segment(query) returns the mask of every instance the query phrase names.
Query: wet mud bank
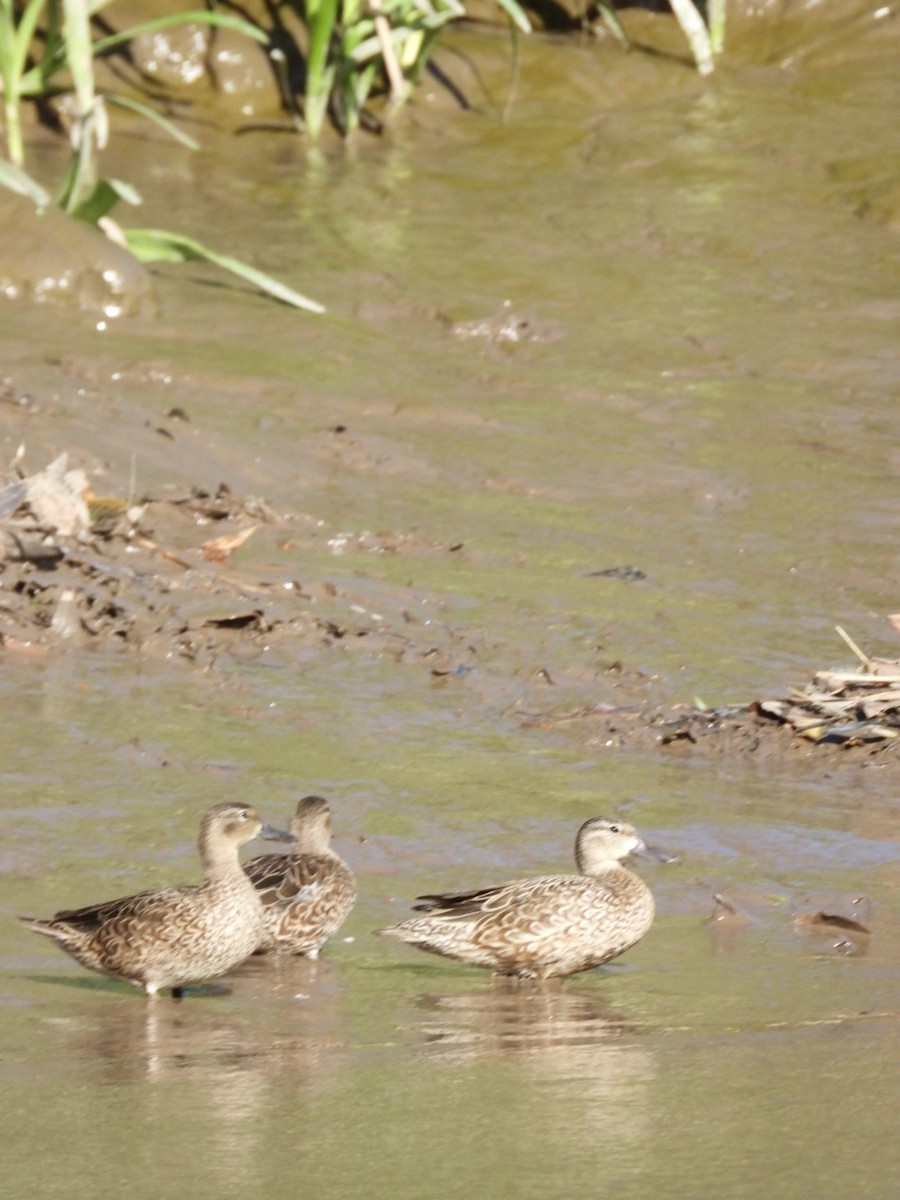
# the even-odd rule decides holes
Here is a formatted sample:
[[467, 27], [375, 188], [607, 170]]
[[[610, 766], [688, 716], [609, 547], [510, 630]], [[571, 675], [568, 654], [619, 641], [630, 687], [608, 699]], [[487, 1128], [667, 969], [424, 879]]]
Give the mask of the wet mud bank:
[[[474, 600], [454, 574], [457, 566], [477, 570], [483, 553], [463, 541], [434, 541], [413, 530], [335, 531], [306, 511], [289, 510], [282, 495], [239, 494], [225, 478], [213, 489], [200, 482], [163, 482], [148, 491], [127, 496], [121, 443], [98, 435], [92, 453], [66, 451], [37, 470], [23, 447], [54, 444], [54, 408], [6, 383], [2, 404], [11, 422], [6, 445], [21, 447], [0, 485], [0, 652], [10, 665], [74, 654], [125, 656], [224, 674], [262, 660], [296, 671], [338, 660], [395, 665], [405, 687], [449, 687], [462, 703], [481, 707], [486, 718], [534, 735], [543, 731], [602, 751], [655, 752], [662, 758], [724, 759], [801, 772], [846, 765], [897, 769], [900, 728], [900, 663], [866, 659], [856, 670], [820, 672], [804, 687], [721, 707], [679, 703], [671, 681], [616, 658], [598, 643], [590, 662], [569, 658], [560, 642], [530, 643], [543, 619], [523, 606], [494, 631], [467, 617]], [[164, 479], [167, 450], [191, 424], [187, 411], [175, 405], [156, 423], [144, 420], [143, 463]], [[406, 564], [413, 576], [426, 564], [438, 572], [440, 587], [393, 579], [366, 568], [374, 561]], [[219, 451], [244, 483], [254, 472], [238, 441], [225, 438]], [[67, 421], [78, 427], [98, 420], [77, 387], [66, 397]], [[630, 587], [643, 584], [645, 572], [627, 565], [589, 573]], [[327, 430], [348, 458], [367, 453], [365, 443], [342, 426]], [[371, 468], [380, 486], [391, 488], [399, 463], [381, 447], [380, 463]], [[226, 464], [213, 456], [205, 462], [204, 476]]]

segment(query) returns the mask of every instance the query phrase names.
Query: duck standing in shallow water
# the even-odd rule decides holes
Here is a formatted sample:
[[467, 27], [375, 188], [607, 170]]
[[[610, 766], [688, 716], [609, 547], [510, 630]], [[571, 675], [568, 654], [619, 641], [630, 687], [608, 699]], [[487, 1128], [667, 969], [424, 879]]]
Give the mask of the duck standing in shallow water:
[[247, 863], [244, 870], [258, 892], [265, 911], [266, 931], [257, 951], [301, 955], [315, 959], [323, 945], [335, 934], [351, 911], [357, 896], [356, 880], [350, 868], [331, 847], [332, 827], [329, 805], [321, 796], [307, 796], [300, 801], [290, 830], [296, 841], [287, 855], [264, 855]]
[[490, 969], [497, 974], [532, 979], [564, 976], [594, 968], [620, 955], [639, 941], [652, 924], [655, 908], [652, 894], [644, 882], [621, 863], [631, 853], [643, 853], [670, 862], [670, 857], [647, 847], [632, 825], [599, 817], [586, 821], [578, 831], [574, 853], [580, 875], [559, 875], [520, 879], [476, 891], [422, 896], [415, 908], [425, 914], [377, 932], [431, 952]]
[[181, 997], [185, 986], [219, 977], [251, 955], [265, 932], [264, 916], [258, 894], [243, 872], [238, 855], [239, 848], [257, 837], [288, 841], [292, 836], [265, 825], [252, 807], [226, 802], [211, 807], [202, 818], [198, 843], [205, 878], [201, 884], [148, 891], [97, 905], [58, 912], [50, 919], [19, 918], [34, 931], [52, 938], [84, 967], [142, 987], [148, 996], [155, 996], [160, 988], [171, 987], [174, 997]]

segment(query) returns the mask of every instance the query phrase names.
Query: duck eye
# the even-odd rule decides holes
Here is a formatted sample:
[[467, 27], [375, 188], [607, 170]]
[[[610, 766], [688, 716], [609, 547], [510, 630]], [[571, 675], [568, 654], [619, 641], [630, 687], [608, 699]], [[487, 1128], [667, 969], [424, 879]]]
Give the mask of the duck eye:
[[619, 825], [615, 824], [611, 824], [609, 827], [609, 831], [613, 833], [619, 833], [620, 829]]

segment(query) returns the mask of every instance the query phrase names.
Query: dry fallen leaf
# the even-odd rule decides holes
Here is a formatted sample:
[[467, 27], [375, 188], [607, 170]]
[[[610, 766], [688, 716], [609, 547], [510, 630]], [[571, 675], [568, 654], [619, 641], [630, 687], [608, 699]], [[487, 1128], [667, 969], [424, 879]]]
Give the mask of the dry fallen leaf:
[[12, 516], [22, 503], [25, 497], [27, 488], [24, 480], [14, 480], [13, 482], [0, 488], [0, 520], [5, 520]]
[[233, 552], [242, 546], [257, 529], [259, 525], [253, 525], [235, 533], [224, 535], [206, 542], [200, 547], [203, 557], [209, 561], [218, 562], [225, 562]]
[[90, 526], [90, 515], [83, 494], [88, 489], [85, 473], [77, 469], [67, 470], [67, 454], [64, 452], [44, 469], [26, 479], [27, 502], [40, 522], [62, 536], [71, 536], [86, 532]]

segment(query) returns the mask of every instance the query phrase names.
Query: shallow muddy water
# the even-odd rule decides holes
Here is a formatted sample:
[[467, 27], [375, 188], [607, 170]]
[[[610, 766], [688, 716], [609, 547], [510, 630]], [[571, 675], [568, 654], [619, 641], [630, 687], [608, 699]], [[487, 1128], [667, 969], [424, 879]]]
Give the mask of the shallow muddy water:
[[[610, 749], [583, 727], [522, 718], [599, 701], [719, 704], [786, 690], [850, 654], [832, 631], [840, 623], [869, 651], [896, 658], [896, 552], [898, 240], [876, 202], [895, 138], [896, 68], [876, 46], [805, 68], [738, 67], [705, 86], [676, 64], [533, 40], [508, 124], [490, 108], [437, 120], [424, 99], [392, 140], [306, 157], [299, 142], [272, 136], [216, 141], [201, 157], [138, 139], [112, 170], [145, 192], [143, 222], [201, 233], [328, 304], [326, 318], [299, 316], [225, 287], [196, 267], [163, 274], [159, 320], [116, 325], [102, 334], [62, 310], [4, 307], [0, 343], [16, 397], [0, 409], [6, 459], [23, 441], [30, 470], [64, 449], [93, 471], [97, 493], [121, 496], [228, 483], [237, 495], [263, 497], [285, 521], [261, 527], [226, 569], [246, 584], [300, 583], [300, 604], [364, 636], [235, 640], [194, 658], [160, 649], [6, 645], [0, 674], [4, 905], [0, 958], [0, 1065], [7, 1102], [4, 1192], [21, 1196], [280, 1196], [308, 1190], [321, 1199], [570, 1195], [873, 1198], [897, 1195], [898, 769], [889, 751], [847, 764], [803, 746], [771, 759]], [[12, 920], [197, 875], [194, 841], [199, 814], [216, 799], [244, 798], [281, 823], [306, 791], [330, 798], [340, 851], [358, 872], [360, 903], [318, 964], [250, 962], [215, 990], [149, 1005], [134, 990], [91, 975]], [[681, 861], [638, 868], [657, 896], [658, 919], [642, 943], [611, 967], [544, 990], [496, 986], [485, 974], [372, 938], [418, 894], [569, 867], [576, 826], [594, 812], [621, 813]], [[857, 954], [794, 924], [796, 914], [856, 915], [873, 933]], [[157, 542], [184, 554], [212, 533], [188, 520], [155, 529]], [[737, 908], [737, 919], [709, 922], [716, 892]], [[502, 103], [497, 56], [484, 65]]]

